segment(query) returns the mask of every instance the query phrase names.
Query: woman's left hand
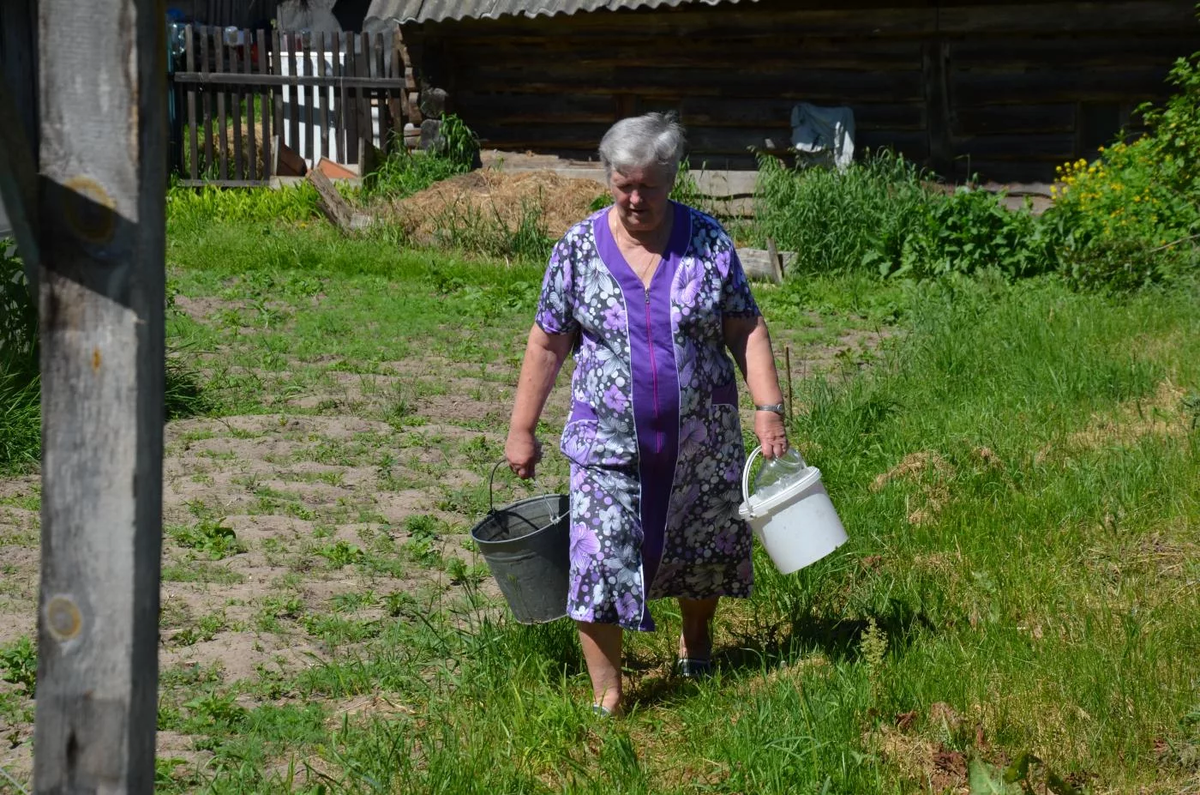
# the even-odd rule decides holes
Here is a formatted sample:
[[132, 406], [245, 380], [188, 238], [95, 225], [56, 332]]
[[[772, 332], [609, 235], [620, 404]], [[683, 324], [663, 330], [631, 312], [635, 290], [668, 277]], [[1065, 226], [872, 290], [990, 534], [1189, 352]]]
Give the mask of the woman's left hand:
[[782, 455], [788, 451], [788, 443], [785, 426], [781, 415], [772, 411], [755, 411], [754, 430], [761, 446], [764, 458], [771, 459]]

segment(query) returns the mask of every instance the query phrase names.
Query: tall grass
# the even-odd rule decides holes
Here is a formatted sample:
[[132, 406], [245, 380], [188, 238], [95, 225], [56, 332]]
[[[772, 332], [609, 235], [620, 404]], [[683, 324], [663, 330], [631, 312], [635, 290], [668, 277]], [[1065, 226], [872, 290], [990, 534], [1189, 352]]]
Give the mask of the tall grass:
[[[22, 261], [9, 242], [0, 239], [0, 475], [29, 471], [35, 467], [40, 459], [41, 427], [41, 400], [37, 312], [25, 278]], [[212, 406], [203, 390], [200, 376], [177, 344], [169, 344], [166, 368], [164, 407], [167, 420], [205, 413]], [[169, 301], [168, 310], [174, 309]]]
[[40, 443], [40, 394], [38, 377], [36, 312], [24, 273], [22, 260], [17, 256], [10, 241], [0, 239], [0, 474], [21, 470], [29, 467], [37, 460]]
[[[1098, 792], [1177, 793], [1196, 780], [1196, 677], [1200, 495], [1200, 321], [1194, 311], [1200, 290], [1194, 283], [1119, 298], [1074, 293], [1047, 277], [1018, 282], [951, 275], [925, 284], [875, 286], [905, 304], [903, 332], [873, 368], [799, 382], [793, 439], [823, 476], [850, 534], [849, 543], [827, 559], [785, 578], [757, 551], [755, 598], [723, 605], [716, 642], [717, 678], [696, 685], [668, 677], [680, 616], [669, 601], [651, 606], [661, 630], [627, 638], [630, 717], [599, 722], [588, 712], [590, 690], [572, 625], [522, 627], [497, 619], [478, 594], [436, 596], [379, 622], [379, 636], [279, 682], [243, 683], [188, 706], [171, 730], [194, 734], [215, 756], [192, 783], [213, 792], [284, 791], [319, 782], [336, 791], [592, 793], [789, 792], [904, 793], [929, 789], [942, 767], [972, 758], [997, 766], [1031, 752], [1042, 760], [1032, 791], [1046, 791], [1047, 771]], [[450, 263], [436, 271], [418, 254], [401, 255], [390, 273], [382, 243], [326, 236], [226, 241], [211, 230], [190, 260], [196, 278], [276, 272], [334, 276], [398, 300], [417, 291], [384, 286], [428, 281], [448, 304], [475, 293], [482, 304], [497, 304], [503, 291], [525, 308], [536, 293], [536, 269]], [[384, 715], [329, 718], [347, 699], [378, 693], [397, 708]], [[814, 277], [807, 298], [871, 290], [871, 280]], [[253, 706], [254, 688], [270, 686], [302, 699], [310, 714], [272, 704]], [[327, 344], [315, 317], [289, 331], [295, 346]], [[432, 306], [395, 335], [446, 323], [445, 307]]]
[[208, 187], [197, 189], [172, 186], [167, 193], [167, 224], [168, 236], [199, 232], [209, 225], [222, 222], [268, 224], [283, 222], [302, 222], [319, 217], [318, 194], [310, 184], [304, 182], [294, 186], [286, 186], [277, 190], [265, 189], [226, 189]]
[[405, 146], [399, 146], [374, 173], [363, 176], [363, 185], [365, 197], [396, 199], [407, 197], [437, 182], [471, 170], [478, 165], [479, 143], [475, 135], [456, 115], [443, 115], [439, 132], [429, 151], [410, 152]]
[[922, 185], [922, 173], [915, 165], [890, 151], [874, 151], [842, 172], [820, 167], [789, 168], [773, 156], [760, 157], [756, 202], [756, 222], [751, 233], [756, 245], [765, 246], [766, 238], [773, 238], [780, 249], [794, 251], [797, 257], [791, 271], [805, 273], [846, 273], [861, 269], [877, 271], [881, 262], [899, 262], [905, 241], [923, 220], [924, 207], [934, 198]]

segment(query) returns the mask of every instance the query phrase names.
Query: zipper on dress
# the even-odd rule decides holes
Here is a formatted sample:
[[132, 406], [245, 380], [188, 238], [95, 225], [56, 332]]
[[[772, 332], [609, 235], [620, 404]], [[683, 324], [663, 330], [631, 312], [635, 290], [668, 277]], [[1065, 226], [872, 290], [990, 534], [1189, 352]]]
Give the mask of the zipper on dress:
[[[645, 288], [646, 324], [650, 363], [652, 374], [653, 393], [656, 425], [659, 425], [659, 403], [657, 369], [654, 351], [651, 324], [650, 295], [649, 288]], [[663, 445], [663, 434], [661, 430], [656, 432], [656, 453], [661, 453]]]

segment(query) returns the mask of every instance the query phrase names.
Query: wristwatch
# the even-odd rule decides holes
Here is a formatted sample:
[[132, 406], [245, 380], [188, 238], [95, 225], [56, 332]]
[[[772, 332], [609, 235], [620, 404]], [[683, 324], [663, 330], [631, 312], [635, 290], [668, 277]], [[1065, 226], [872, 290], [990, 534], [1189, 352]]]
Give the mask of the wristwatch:
[[785, 405], [782, 403], [775, 403], [777, 404], [755, 405], [754, 407], [756, 411], [766, 411], [775, 413], [782, 416], [785, 411]]

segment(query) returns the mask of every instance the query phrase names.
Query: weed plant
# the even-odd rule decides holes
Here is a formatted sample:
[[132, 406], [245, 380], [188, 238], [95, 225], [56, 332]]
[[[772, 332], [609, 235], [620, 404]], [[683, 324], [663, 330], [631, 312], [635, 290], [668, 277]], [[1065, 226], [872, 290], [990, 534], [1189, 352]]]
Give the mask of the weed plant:
[[319, 217], [317, 192], [310, 184], [304, 182], [294, 186], [285, 186], [277, 190], [263, 189], [224, 189], [211, 186], [197, 189], [173, 186], [168, 190], [167, 204], [168, 235], [197, 232], [216, 222], [271, 224], [278, 222], [303, 222]]
[[952, 273], [975, 273], [989, 269], [998, 271], [1010, 279], [1023, 278], [1055, 270], [1058, 265], [1058, 239], [1052, 226], [1040, 222], [1027, 206], [1019, 210], [1010, 210], [1003, 204], [1003, 196], [963, 185], [950, 196], [925, 203], [921, 210], [919, 223], [912, 228], [903, 243], [899, 263], [883, 256], [877, 259], [881, 274], [904, 277], [933, 278]]
[[457, 116], [447, 115], [442, 118], [439, 134], [428, 151], [409, 151], [406, 146], [398, 146], [377, 171], [364, 177], [363, 189], [365, 198], [397, 199], [404, 198], [420, 191], [439, 181], [469, 171], [477, 165], [479, 157], [479, 144], [475, 135]]
[[553, 244], [547, 233], [539, 207], [541, 201], [523, 203], [518, 216], [511, 221], [504, 218], [495, 207], [490, 210], [465, 203], [454, 203], [439, 211], [435, 242], [438, 247], [483, 256], [529, 263], [544, 263], [549, 257]]
[[1092, 163], [1082, 160], [1061, 166], [1059, 173], [1063, 188], [1047, 218], [1061, 230], [1065, 274], [1081, 287], [1126, 289], [1200, 270], [1200, 53], [1177, 61], [1168, 79], [1177, 92], [1162, 107], [1144, 106], [1140, 109], [1148, 133], [1130, 142], [1121, 136]]
[[843, 172], [818, 166], [787, 167], [775, 157], [760, 156], [756, 202], [756, 221], [751, 235], [756, 246], [765, 247], [767, 238], [774, 238], [779, 249], [797, 252], [791, 273], [810, 275], [816, 273], [848, 273], [860, 270], [878, 271], [898, 267], [905, 241], [920, 228], [933, 197], [922, 184], [923, 172], [900, 156], [885, 150], [869, 153], [864, 160], [852, 164]]
[[34, 302], [26, 280], [23, 263], [9, 240], [0, 239], [0, 474], [27, 469], [37, 461], [40, 447], [40, 393], [37, 352], [37, 320]]

